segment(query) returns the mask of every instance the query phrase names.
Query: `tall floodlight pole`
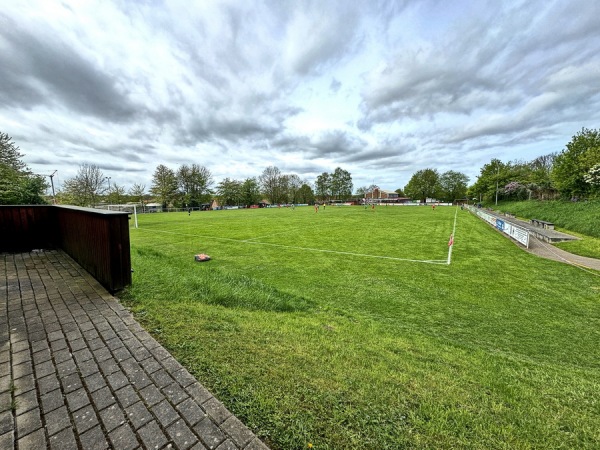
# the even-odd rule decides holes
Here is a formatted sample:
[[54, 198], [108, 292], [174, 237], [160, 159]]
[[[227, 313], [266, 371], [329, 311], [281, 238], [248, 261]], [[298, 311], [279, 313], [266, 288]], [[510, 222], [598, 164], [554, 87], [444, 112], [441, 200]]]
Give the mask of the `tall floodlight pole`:
[[499, 179], [498, 181], [499, 175], [499, 165], [497, 165], [496, 189], [495, 198], [495, 203], [496, 207], [498, 203], [498, 185]]
[[53, 203], [54, 205], [56, 204], [55, 191], [53, 180], [54, 175], [56, 174], [57, 170], [55, 170], [49, 177], [51, 182], [51, 186], [53, 199]]

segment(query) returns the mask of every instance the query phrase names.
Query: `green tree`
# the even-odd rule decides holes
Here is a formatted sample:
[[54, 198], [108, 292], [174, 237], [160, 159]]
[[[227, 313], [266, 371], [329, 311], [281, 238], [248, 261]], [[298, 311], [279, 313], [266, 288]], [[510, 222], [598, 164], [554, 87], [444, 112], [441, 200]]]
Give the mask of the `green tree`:
[[509, 164], [504, 163], [498, 159], [492, 159], [490, 163], [484, 165], [480, 170], [480, 174], [476, 182], [468, 190], [468, 195], [473, 198], [480, 199], [486, 201], [495, 201], [496, 195], [501, 199], [503, 194], [502, 190], [509, 182], [514, 181]]
[[157, 166], [153, 175], [152, 185], [150, 191], [153, 195], [157, 197], [164, 208], [166, 208], [170, 202], [174, 199], [177, 193], [178, 183], [175, 172], [171, 169], [161, 164], [162, 165]]
[[243, 201], [243, 184], [241, 181], [233, 179], [226, 178], [217, 184], [217, 194], [219, 197], [221, 204], [225, 206], [239, 206]]
[[290, 174], [292, 175], [288, 175], [287, 183], [289, 202], [294, 203], [299, 203], [298, 196], [298, 192], [303, 184], [303, 182], [299, 176], [295, 174]]
[[345, 200], [351, 197], [352, 193], [353, 186], [351, 174], [347, 171], [339, 167], [329, 176], [330, 181], [330, 185], [331, 195], [336, 199]]
[[425, 203], [427, 198], [435, 198], [439, 195], [440, 189], [439, 181], [440, 177], [436, 169], [428, 169], [430, 168], [418, 171], [413, 175], [404, 189], [405, 193], [412, 198], [419, 199], [421, 203]]
[[297, 193], [298, 203], [307, 204], [313, 204], [315, 200], [315, 196], [313, 190], [308, 183], [304, 183], [300, 188]]
[[197, 207], [207, 199], [210, 187], [213, 183], [213, 179], [210, 170], [203, 166], [192, 164], [191, 166], [185, 165], [180, 166], [177, 172], [177, 181], [182, 197], [181, 202], [189, 207]]
[[268, 166], [259, 177], [259, 183], [263, 193], [272, 204], [281, 203], [284, 195], [282, 191], [282, 186], [285, 184], [282, 179], [283, 176], [279, 168], [272, 166]]
[[20, 152], [19, 147], [14, 144], [11, 137], [4, 133], [0, 133], [0, 204], [6, 205], [13, 204], [42, 204], [46, 203], [42, 195], [47, 187], [45, 179], [41, 176], [32, 174], [26, 164], [21, 160], [23, 156]]
[[315, 183], [315, 196], [322, 201], [328, 200], [331, 195], [331, 175], [324, 171], [321, 175], [317, 176]]
[[260, 187], [255, 177], [245, 179], [242, 185], [242, 203], [247, 206], [254, 205], [259, 203], [261, 199]]
[[553, 166], [557, 153], [551, 153], [549, 154], [540, 156], [536, 158], [529, 163], [531, 171], [528, 188], [538, 198], [542, 200], [554, 197], [555, 193], [557, 192], [552, 181], [551, 175]]
[[395, 191], [398, 195], [400, 197], [404, 197], [407, 195], [404, 192], [404, 190], [400, 188], [396, 189]]
[[142, 205], [142, 210], [145, 211], [145, 202], [146, 190], [146, 186], [142, 184], [134, 183], [130, 189], [129, 188], [128, 194], [132, 197], [133, 201], [138, 202]]
[[468, 176], [462, 173], [450, 170], [442, 174], [439, 179], [439, 183], [440, 185], [442, 198], [448, 202], [452, 202], [457, 199], [462, 199], [466, 197], [469, 179]]
[[124, 186], [120, 186], [116, 184], [111, 185], [108, 192], [107, 200], [109, 204], [113, 204], [117, 205], [125, 203], [125, 196], [126, 194]]
[[555, 158], [551, 176], [555, 186], [564, 197], [585, 196], [592, 192], [592, 186], [586, 182], [584, 177], [589, 171], [600, 159], [600, 132], [597, 130], [582, 128], [572, 139], [566, 146], [566, 148]]
[[68, 179], [63, 184], [63, 197], [71, 203], [80, 206], [95, 206], [98, 202], [100, 196], [104, 194], [107, 190], [105, 183], [106, 178], [98, 166], [94, 165], [84, 164], [80, 165], [76, 176]]

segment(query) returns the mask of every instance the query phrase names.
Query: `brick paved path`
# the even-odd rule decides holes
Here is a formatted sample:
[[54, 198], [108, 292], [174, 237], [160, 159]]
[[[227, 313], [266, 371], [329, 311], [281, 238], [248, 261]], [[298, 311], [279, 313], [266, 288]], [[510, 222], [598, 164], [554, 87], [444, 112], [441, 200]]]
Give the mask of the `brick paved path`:
[[0, 254], [0, 449], [142, 449], [268, 449], [137, 323], [125, 308], [67, 255], [58, 250], [14, 255]]

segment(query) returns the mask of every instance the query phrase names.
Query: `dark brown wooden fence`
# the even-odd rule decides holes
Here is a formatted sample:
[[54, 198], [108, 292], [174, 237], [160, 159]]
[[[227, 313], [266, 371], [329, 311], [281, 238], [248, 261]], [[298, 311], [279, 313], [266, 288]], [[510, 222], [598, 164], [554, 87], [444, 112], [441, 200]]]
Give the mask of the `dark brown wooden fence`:
[[0, 252], [19, 252], [40, 249], [61, 248], [111, 292], [118, 291], [131, 283], [131, 269], [128, 217], [127, 213], [66, 206], [28, 205], [24, 206], [0, 206]]

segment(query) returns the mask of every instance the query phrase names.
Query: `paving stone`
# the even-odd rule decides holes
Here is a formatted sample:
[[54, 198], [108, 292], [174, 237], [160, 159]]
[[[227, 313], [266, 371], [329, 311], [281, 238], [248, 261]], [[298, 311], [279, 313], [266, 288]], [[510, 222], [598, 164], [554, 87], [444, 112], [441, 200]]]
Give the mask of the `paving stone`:
[[211, 450], [215, 449], [224, 441], [226, 437], [218, 427], [207, 417], [194, 426], [194, 430], [200, 438], [203, 443], [207, 448]]
[[243, 449], [246, 450], [269, 450], [269, 448], [261, 441], [257, 438], [256, 437]]
[[13, 365], [13, 379], [17, 379], [23, 376], [29, 375], [33, 373], [33, 365], [31, 361], [26, 361], [22, 363], [17, 365]]
[[14, 381], [15, 392], [20, 393], [27, 392], [35, 388], [35, 380], [34, 375], [30, 374], [15, 380]]
[[88, 392], [92, 393], [101, 388], [107, 385], [104, 378], [100, 373], [95, 373], [85, 377], [84, 382], [88, 391]]
[[73, 352], [73, 356], [78, 364], [80, 364], [93, 358], [93, 356], [90, 350], [86, 348]]
[[62, 378], [77, 372], [77, 367], [72, 359], [67, 360], [56, 365], [56, 368], [60, 378]]
[[51, 348], [53, 352], [68, 348], [67, 341], [63, 338], [50, 342]]
[[[128, 309], [124, 307], [67, 255], [59, 251], [46, 251], [38, 256], [31, 254], [15, 255], [4, 285], [0, 274], [0, 311], [4, 309], [8, 314], [0, 315], [0, 449], [116, 449], [167, 448], [202, 450], [206, 448], [224, 450], [255, 446], [258, 450], [267, 448], [216, 399], [151, 336], [137, 323]], [[17, 410], [14, 417], [12, 410], [11, 379], [16, 389]]]
[[14, 448], [14, 433], [11, 431], [3, 434], [0, 434], [0, 449], [5, 449], [9, 450]]
[[108, 432], [115, 429], [125, 423], [125, 418], [122, 410], [118, 405], [114, 404], [100, 412], [100, 416], [105, 427]]
[[96, 391], [91, 394], [93, 404], [94, 404], [99, 411], [117, 402], [116, 401], [112, 393], [108, 387], [104, 387]]
[[140, 361], [140, 364], [148, 374], [152, 374], [154, 372], [158, 370], [162, 367], [153, 357], [151, 357], [144, 360]]
[[46, 440], [44, 430], [41, 428], [23, 437], [18, 439], [17, 444], [19, 449], [41, 449], [46, 448]]
[[36, 390], [32, 390], [21, 394], [17, 392], [17, 395], [15, 396], [16, 408], [16, 415], [22, 414], [35, 408], [39, 407]]
[[121, 450], [130, 450], [136, 449], [139, 445], [135, 435], [131, 429], [128, 424], [124, 424], [112, 432], [109, 433], [110, 440], [115, 448]]
[[186, 450], [193, 446], [198, 440], [192, 431], [183, 420], [180, 419], [168, 427], [166, 431], [175, 444], [176, 448], [182, 450]]
[[139, 428], [153, 419], [152, 413], [147, 409], [143, 402], [140, 401], [126, 408], [125, 412], [129, 420], [135, 429]]
[[5, 391], [0, 393], [0, 413], [11, 409], [12, 397], [11, 392], [8, 390]]
[[145, 360], [151, 356], [151, 354], [147, 349], [142, 346], [143, 347], [138, 347], [134, 349], [130, 349], [133, 356], [137, 361], [141, 361]]
[[119, 362], [123, 361], [132, 357], [131, 353], [124, 347], [120, 347], [112, 352], [113, 353], [113, 357]]
[[79, 376], [79, 374], [75, 373], [65, 377], [61, 379], [61, 381], [63, 388], [63, 393], [67, 394], [76, 390], [80, 389], [83, 385]]
[[169, 385], [174, 382], [173, 378], [163, 369], [159, 369], [161, 370], [156, 371], [149, 375], [154, 382], [159, 388], [163, 388]]
[[80, 435], [80, 439], [83, 450], [105, 450], [111, 448], [107, 442], [103, 431], [99, 425], [93, 428]]
[[115, 360], [111, 357], [110, 358], [106, 360], [101, 362], [100, 367], [100, 369], [105, 376], [108, 376], [120, 370], [118, 365]]
[[122, 388], [114, 392], [121, 405], [125, 408], [139, 401], [140, 397], [135, 390], [129, 383]]
[[72, 355], [69, 349], [65, 348], [54, 352], [54, 361], [57, 365], [61, 363], [69, 360], [72, 359]]
[[70, 411], [74, 412], [87, 405], [91, 403], [89, 399], [86, 391], [83, 387], [66, 395], [67, 403]]
[[109, 349], [105, 347], [101, 347], [99, 348], [94, 350], [93, 352], [94, 356], [98, 362], [99, 363], [103, 363], [103, 362], [112, 358], [112, 356]]
[[37, 378], [37, 382], [40, 395], [42, 396], [60, 387], [59, 381], [54, 373], [49, 375], [42, 378]]
[[45, 420], [46, 424], [46, 429], [49, 436], [52, 436], [66, 428], [72, 426], [66, 405], [59, 408], [44, 415]]
[[152, 351], [153, 356], [159, 361], [161, 361], [167, 358], [172, 358], [172, 355], [163, 347], [159, 346], [155, 348]]
[[211, 393], [198, 383], [196, 383], [186, 387], [185, 389], [190, 395], [197, 403], [202, 404], [208, 400], [213, 397]]
[[138, 430], [137, 432], [144, 444], [148, 448], [161, 448], [167, 444], [168, 440], [160, 428], [156, 421], [152, 421]]
[[141, 370], [129, 375], [130, 381], [135, 388], [139, 390], [144, 388], [152, 383], [150, 379], [144, 371]]
[[196, 382], [197, 382], [196, 378], [188, 372], [185, 368], [181, 368], [180, 370], [172, 374], [173, 378], [184, 388]]
[[56, 340], [64, 339], [64, 335], [62, 331], [54, 331], [49, 333], [48, 332], [47, 338], [49, 342], [58, 341]]
[[28, 347], [24, 350], [15, 353], [13, 349], [12, 360], [12, 362], [13, 366], [32, 361], [32, 359], [31, 355], [29, 351], [29, 347]]
[[33, 354], [33, 359], [34, 365], [40, 364], [44, 362], [48, 361], [52, 359], [52, 356], [48, 348], [40, 350], [34, 353]]
[[216, 450], [236, 450], [240, 449], [230, 440], [228, 439], [226, 440], [218, 446]]
[[170, 400], [173, 405], [176, 405], [180, 403], [184, 400], [188, 398], [189, 396], [180, 385], [176, 383], [172, 383], [162, 389], [163, 394]]
[[198, 422], [206, 417], [206, 414], [195, 401], [189, 398], [185, 400], [178, 405], [177, 404], [177, 409], [190, 426], [195, 426]]
[[153, 385], [149, 385], [139, 391], [145, 402], [150, 406], [154, 405], [158, 403], [164, 399], [164, 397], [160, 391]]
[[92, 359], [82, 362], [78, 362], [77, 364], [79, 372], [82, 377], [86, 377], [93, 374], [100, 373], [100, 370], [96, 362]]
[[40, 416], [40, 413], [38, 409], [35, 409], [20, 415], [16, 417], [17, 429], [17, 436], [20, 438], [27, 435], [32, 432], [41, 428], [42, 428], [42, 424]]
[[208, 415], [218, 424], [222, 423], [231, 416], [231, 414], [220, 401], [213, 397], [205, 402], [201, 405]]
[[92, 350], [92, 351], [95, 350], [103, 348], [107, 348], [106, 347], [104, 343], [101, 338], [97, 338], [88, 341], [88, 348]]
[[230, 416], [225, 422], [220, 425], [221, 429], [226, 432], [239, 447], [244, 447], [255, 437], [253, 433], [238, 419], [234, 416]]
[[88, 347], [86, 342], [85, 341], [81, 336], [80, 338], [70, 341], [70, 347], [72, 351], [72, 352], [76, 352], [80, 350], [85, 349]]
[[51, 374], [55, 373], [55, 367], [52, 361], [48, 361], [41, 364], [36, 365], [35, 368], [35, 376], [39, 379]]
[[125, 375], [120, 370], [116, 372], [111, 374], [112, 375], [107, 376], [107, 381], [108, 383], [112, 388], [115, 391], [123, 387], [128, 384], [129, 384], [129, 381]]
[[10, 431], [12, 431], [14, 426], [13, 421], [13, 416], [11, 411], [6, 411], [2, 413], [0, 413], [0, 435], [1, 435]]
[[87, 407], [80, 409], [73, 414], [73, 420], [78, 433], [81, 434], [94, 427], [99, 424], [98, 419], [94, 410], [92, 406], [88, 405]]
[[158, 404], [150, 408], [159, 421], [164, 427], [168, 426], [179, 418], [179, 416], [173, 408], [168, 402], [165, 400]]
[[50, 446], [52, 450], [72, 450], [78, 447], [77, 446], [73, 429], [69, 427], [58, 433], [50, 437]]

